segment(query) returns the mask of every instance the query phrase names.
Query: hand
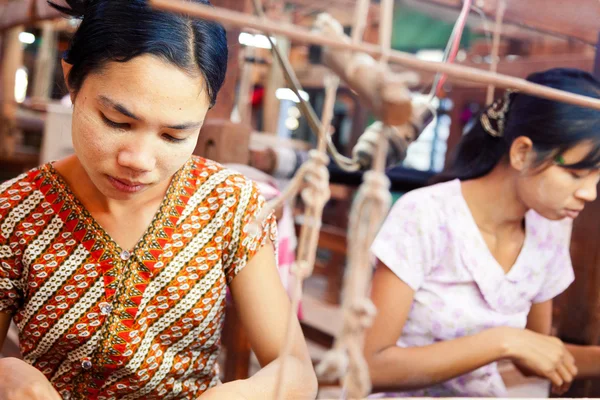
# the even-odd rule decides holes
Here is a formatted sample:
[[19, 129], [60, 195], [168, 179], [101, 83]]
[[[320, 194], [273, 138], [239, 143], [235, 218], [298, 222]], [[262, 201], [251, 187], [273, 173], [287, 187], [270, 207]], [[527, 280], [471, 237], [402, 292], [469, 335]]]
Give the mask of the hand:
[[0, 360], [0, 375], [3, 379], [0, 379], [0, 400], [20, 400], [24, 399], [31, 400], [61, 400], [62, 398], [47, 379], [40, 371], [21, 360], [14, 358], [4, 358]]
[[549, 379], [553, 385], [553, 391], [559, 392], [566, 391], [577, 374], [577, 370], [573, 356], [568, 352], [564, 344], [558, 338], [540, 334], [526, 329], [500, 328], [502, 330], [503, 342], [508, 356], [518, 368], [526, 375], [533, 375]]
[[[552, 386], [551, 392], [556, 395], [562, 395], [570, 389], [572, 382], [566, 382], [561, 386], [557, 386], [553, 383]], [[521, 364], [512, 362], [516, 368], [523, 376], [528, 377], [533, 377], [537, 376], [535, 372]]]

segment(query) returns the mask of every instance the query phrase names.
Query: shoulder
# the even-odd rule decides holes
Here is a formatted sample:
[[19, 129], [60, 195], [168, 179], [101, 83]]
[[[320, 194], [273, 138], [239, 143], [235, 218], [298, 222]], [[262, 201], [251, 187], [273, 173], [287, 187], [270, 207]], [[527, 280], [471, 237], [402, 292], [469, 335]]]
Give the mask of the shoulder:
[[447, 208], [453, 198], [460, 196], [460, 181], [451, 181], [413, 190], [403, 195], [394, 205], [390, 214], [405, 213], [409, 212], [416, 217], [433, 218], [437, 215], [442, 214], [444, 209]]
[[44, 167], [39, 167], [18, 176], [10, 180], [0, 183], [0, 240], [9, 240], [13, 233], [15, 227], [27, 217], [31, 211], [37, 207], [45, 197], [39, 189], [40, 185], [41, 172]]
[[38, 167], [7, 181], [0, 183], [0, 220], [13, 208], [25, 200], [37, 190], [38, 186], [38, 180], [40, 173], [42, 167]]
[[247, 202], [253, 199], [256, 201], [260, 196], [260, 192], [257, 183], [236, 170], [226, 167], [214, 161], [195, 156], [191, 160], [192, 166], [190, 172], [192, 178], [193, 191], [197, 193], [210, 193], [218, 199], [233, 199], [236, 203]]

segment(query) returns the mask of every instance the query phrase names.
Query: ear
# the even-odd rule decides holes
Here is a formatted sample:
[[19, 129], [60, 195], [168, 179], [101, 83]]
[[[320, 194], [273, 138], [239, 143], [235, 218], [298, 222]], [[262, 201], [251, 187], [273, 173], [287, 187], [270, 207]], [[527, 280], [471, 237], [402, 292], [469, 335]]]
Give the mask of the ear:
[[68, 90], [69, 91], [72, 103], [74, 103], [74, 93], [70, 87], [69, 86], [69, 82], [68, 78], [72, 68], [72, 65], [68, 63], [63, 59], [62, 58], [61, 63], [63, 73], [63, 77]]
[[530, 167], [535, 155], [533, 147], [533, 143], [530, 138], [524, 136], [520, 136], [514, 140], [510, 148], [509, 154], [511, 167], [520, 172], [524, 172]]

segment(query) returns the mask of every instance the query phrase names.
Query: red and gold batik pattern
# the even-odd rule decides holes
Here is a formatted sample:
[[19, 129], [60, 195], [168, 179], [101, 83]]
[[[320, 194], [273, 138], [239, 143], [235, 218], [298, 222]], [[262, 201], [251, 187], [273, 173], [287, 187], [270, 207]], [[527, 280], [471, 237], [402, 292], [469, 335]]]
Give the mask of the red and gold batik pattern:
[[219, 350], [227, 285], [267, 240], [275, 241], [276, 225], [272, 216], [258, 235], [243, 227], [260, 211], [264, 201], [251, 181], [211, 161], [194, 157], [175, 175], [159, 211], [137, 246], [130, 252], [120, 248], [97, 223], [49, 163], [0, 186], [0, 312], [12, 312], [20, 333], [20, 347], [25, 360], [43, 372], [65, 399], [193, 399], [218, 382], [217, 358]]

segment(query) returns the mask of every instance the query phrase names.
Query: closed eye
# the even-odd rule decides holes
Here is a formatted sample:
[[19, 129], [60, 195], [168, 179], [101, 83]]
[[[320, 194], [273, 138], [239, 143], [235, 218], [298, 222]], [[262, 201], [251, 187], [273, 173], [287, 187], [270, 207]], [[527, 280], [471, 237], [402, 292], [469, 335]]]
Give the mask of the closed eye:
[[163, 138], [168, 141], [174, 143], [179, 143], [184, 141], [187, 139], [182, 139], [174, 137], [168, 134], [163, 134]]
[[132, 126], [128, 123], [118, 123], [113, 121], [109, 119], [103, 114], [101, 114], [101, 117], [104, 123], [108, 126], [115, 129], [126, 130], [130, 128]]
[[583, 171], [571, 170], [569, 171], [573, 178], [578, 179], [582, 179], [589, 175], [589, 171]]

